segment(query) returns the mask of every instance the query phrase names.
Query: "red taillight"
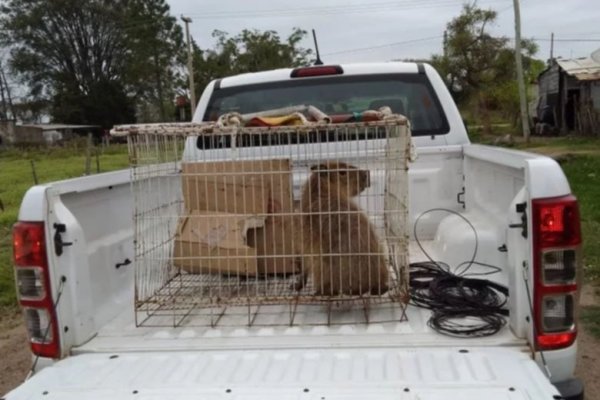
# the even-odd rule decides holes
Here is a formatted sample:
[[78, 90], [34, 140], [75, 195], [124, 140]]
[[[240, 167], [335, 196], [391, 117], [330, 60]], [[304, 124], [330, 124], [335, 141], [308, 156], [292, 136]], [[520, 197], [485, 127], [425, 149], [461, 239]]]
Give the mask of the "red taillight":
[[18, 222], [13, 228], [13, 253], [15, 266], [23, 267], [28, 266], [39, 266], [46, 263], [46, 254], [44, 228], [43, 223], [27, 222]]
[[575, 339], [575, 335], [571, 333], [564, 333], [560, 334], [556, 334], [538, 335], [538, 347], [544, 350], [548, 350], [564, 348], [569, 346], [573, 343]]
[[533, 223], [535, 228], [539, 228], [539, 234], [537, 238], [539, 246], [547, 247], [558, 246], [575, 246], [581, 244], [581, 239], [579, 213], [577, 201], [574, 196], [570, 195], [556, 199], [550, 199], [534, 200], [533, 203], [534, 212], [533, 217]]
[[576, 295], [577, 289], [576, 274], [580, 260], [579, 248], [581, 243], [581, 237], [578, 204], [575, 196], [569, 195], [564, 197], [533, 200], [532, 205], [534, 280], [534, 315], [536, 327], [536, 347], [540, 350], [553, 350], [568, 347], [575, 341], [577, 332], [575, 321]]
[[293, 70], [290, 75], [291, 78], [308, 77], [320, 76], [335, 75], [343, 74], [343, 70], [341, 66], [315, 66], [311, 67], [307, 67], [297, 68]]
[[563, 212], [564, 206], [553, 206], [541, 210], [540, 220], [541, 226], [540, 225], [541, 232], [545, 234], [552, 232], [562, 232], [564, 229]]
[[52, 296], [48, 266], [44, 222], [17, 222], [13, 228], [13, 254], [17, 292], [23, 311], [31, 347], [33, 353], [43, 357], [58, 358], [60, 354], [57, 321]]

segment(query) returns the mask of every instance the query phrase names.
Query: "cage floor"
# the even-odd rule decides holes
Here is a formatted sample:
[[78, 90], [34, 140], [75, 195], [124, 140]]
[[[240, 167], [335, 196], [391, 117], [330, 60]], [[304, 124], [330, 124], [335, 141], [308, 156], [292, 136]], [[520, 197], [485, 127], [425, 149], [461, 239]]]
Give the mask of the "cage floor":
[[338, 297], [314, 296], [314, 290], [309, 284], [300, 291], [295, 291], [293, 287], [299, 277], [295, 276], [260, 278], [231, 278], [215, 275], [189, 274], [182, 273], [175, 276], [151, 298], [136, 304], [136, 325], [141, 326], [249, 326], [338, 325], [352, 323], [397, 322], [406, 320], [406, 306], [400, 290], [394, 284], [384, 295], [342, 296]]

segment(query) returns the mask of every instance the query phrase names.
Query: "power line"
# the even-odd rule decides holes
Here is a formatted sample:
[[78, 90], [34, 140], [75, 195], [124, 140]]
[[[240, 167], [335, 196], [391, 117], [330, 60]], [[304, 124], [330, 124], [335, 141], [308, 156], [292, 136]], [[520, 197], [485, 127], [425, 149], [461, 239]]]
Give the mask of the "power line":
[[[322, 54], [326, 56], [359, 52], [375, 50], [383, 48], [396, 46], [401, 45], [427, 41], [439, 39], [443, 38], [443, 35], [437, 35], [439, 36], [434, 36], [414, 39], [372, 46], [367, 47], [355, 48], [348, 49], [332, 52]], [[600, 39], [553, 39], [557, 42], [600, 42]], [[529, 40], [536, 41], [550, 41], [550, 39], [544, 38], [529, 38]], [[514, 40], [514, 37], [506, 37], [510, 40]]]
[[323, 54], [328, 56], [333, 55], [343, 54], [350, 53], [373, 50], [400, 45], [420, 42], [443, 38], [443, 35], [436, 36], [428, 37], [395, 42], [385, 44], [367, 47], [342, 50]]
[[[310, 15], [317, 16], [321, 15], [344, 14], [361, 12], [378, 12], [396, 8], [406, 8], [415, 9], [462, 4], [462, 0], [407, 0], [402, 2], [395, 1], [391, 1], [375, 3], [357, 3], [346, 5], [305, 7], [279, 9], [261, 10], [255, 10], [219, 11], [200, 13], [192, 13], [186, 14], [197, 19], [219, 19], [252, 18], [277, 17], [293, 17], [299, 15]], [[150, 16], [140, 16], [131, 18], [125, 23], [117, 23], [120, 29], [126, 30], [135, 29], [145, 25], [156, 23], [156, 19]], [[503, 2], [506, 0], [484, 0], [491, 2]], [[172, 18], [176, 21], [176, 16]]]
[[[281, 9], [263, 10], [252, 10], [220, 11], [201, 13], [194, 13], [186, 14], [195, 19], [234, 19], [243, 18], [247, 19], [258, 18], [267, 18], [309, 16], [316, 17], [321, 16], [342, 15], [360, 13], [374, 13], [395, 10], [409, 10], [428, 9], [440, 7], [458, 6], [463, 3], [463, 0], [408, 0], [403, 2], [357, 3], [348, 5], [338, 6], [305, 7]], [[130, 23], [124, 24], [120, 27], [125, 30], [132, 29], [136, 29], [141, 26], [154, 22], [151, 18], [146, 19], [142, 18], [133, 19]], [[507, 0], [484, 0], [485, 4], [492, 3], [505, 3]]]
[[[375, 12], [381, 12], [388, 11], [392, 9], [425, 9], [450, 6], [457, 6], [462, 4], [463, 0], [424, 0], [422, 1], [410, 0], [405, 2], [362, 3], [340, 6], [330, 6], [265, 10], [247, 10], [212, 12], [193, 14], [189, 14], [198, 19], [219, 19], [242, 18], [286, 17], [293, 17], [301, 15], [309, 15], [316, 17], [326, 15], [336, 15], [356, 13]], [[487, 0], [481, 4], [506, 3], [506, 0]]]
[[[254, 9], [248, 10], [224, 11], [217, 11], [194, 14], [189, 14], [209, 18], [223, 16], [227, 17], [232, 16], [245, 16], [258, 14], [262, 15], [285, 14], [303, 12], [314, 12], [343, 11], [369, 9], [377, 9], [381, 7], [388, 7], [392, 6], [396, 7], [403, 6], [408, 6], [417, 4], [428, 3], [448, 2], [451, 0], [430, 0], [421, 1], [423, 2], [411, 0], [402, 2], [393, 1], [374, 3], [359, 3], [339, 5], [303, 7], [276, 9], [268, 9], [258, 10]], [[453, 4], [457, 2], [457, 0], [452, 0]]]
[[[412, 10], [421, 9], [427, 9], [441, 7], [455, 6], [462, 4], [462, 0], [408, 0], [404, 2], [356, 3], [352, 5], [336, 6], [309, 7], [266, 10], [252, 10], [222, 11], [202, 13], [203, 14], [195, 13], [186, 14], [195, 19], [208, 19], [267, 18], [309, 16], [322, 16], [341, 15], [359, 13], [363, 13], [382, 12], [397, 9], [408, 9]], [[156, 22], [150, 17], [137, 17], [129, 20], [127, 23], [119, 24], [119, 28], [124, 31], [133, 30]], [[504, 2], [507, 0], [484, 0], [487, 2]]]
[[501, 9], [496, 12], [498, 15], [509, 10], [513, 9], [513, 5], [511, 5], [507, 7]]
[[[600, 42], [600, 39], [556, 39], [555, 37], [554, 42], [569, 42], [573, 43], [584, 42]], [[530, 38], [530, 40], [537, 41], [551, 41], [551, 39], [547, 38]]]
[[205, 18], [234, 17], [244, 17], [252, 15], [269, 16], [276, 16], [286, 14], [308, 13], [361, 11], [366, 10], [375, 10], [390, 7], [408, 6], [422, 4], [437, 3], [442, 2], [446, 3], [449, 2], [456, 3], [456, 0], [433, 0], [420, 2], [418, 1], [411, 0], [402, 2], [358, 3], [344, 5], [288, 8], [282, 9], [258, 10], [254, 9], [250, 10], [224, 11], [219, 11], [207, 12], [199, 14], [189, 14]]
[[[402, 2], [392, 1], [373, 3], [357, 3], [345, 5], [330, 6], [289, 8], [285, 9], [257, 10], [219, 11], [200, 13], [193, 13], [187, 14], [195, 19], [215, 19], [262, 18], [293, 17], [310, 15], [314, 17], [323, 16], [340, 15], [360, 13], [373, 13], [390, 11], [395, 9], [402, 10], [413, 10], [457, 6], [463, 4], [463, 0], [407, 0]], [[120, 29], [127, 31], [157, 22], [152, 17], [140, 17], [130, 19], [127, 23], [119, 24]], [[487, 5], [497, 3], [506, 3], [506, 0], [483, 0], [479, 5]]]

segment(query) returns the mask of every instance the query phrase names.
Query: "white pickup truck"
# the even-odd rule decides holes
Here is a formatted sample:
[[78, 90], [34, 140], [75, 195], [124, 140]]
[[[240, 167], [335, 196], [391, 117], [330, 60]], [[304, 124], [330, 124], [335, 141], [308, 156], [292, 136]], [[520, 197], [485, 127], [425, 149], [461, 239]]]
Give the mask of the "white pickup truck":
[[[386, 105], [409, 118], [418, 157], [409, 170], [410, 222], [420, 217], [417, 235], [430, 257], [456, 267], [473, 253], [473, 232], [457, 215], [424, 212], [433, 209], [450, 209], [469, 219], [478, 235], [477, 263], [498, 266], [499, 272], [487, 278], [509, 288], [506, 325], [493, 336], [473, 338], [450, 337], [436, 332], [427, 323], [431, 311], [411, 305], [407, 309], [408, 321], [334, 326], [138, 327], [134, 320], [134, 258], [133, 199], [128, 170], [33, 186], [26, 194], [13, 232], [17, 288], [35, 361], [30, 378], [3, 399], [283, 399], [514, 399], [583, 399], [583, 385], [574, 375], [577, 346], [576, 324], [581, 240], [577, 202], [558, 163], [546, 157], [513, 150], [470, 144], [463, 121], [441, 78], [430, 65], [396, 62], [284, 69], [229, 77], [211, 82], [201, 97], [193, 120], [199, 122], [230, 111], [253, 112], [296, 104], [313, 104], [329, 114], [354, 112]], [[425, 257], [411, 236], [410, 261], [423, 261]], [[198, 142], [188, 141], [185, 154], [212, 150]]]

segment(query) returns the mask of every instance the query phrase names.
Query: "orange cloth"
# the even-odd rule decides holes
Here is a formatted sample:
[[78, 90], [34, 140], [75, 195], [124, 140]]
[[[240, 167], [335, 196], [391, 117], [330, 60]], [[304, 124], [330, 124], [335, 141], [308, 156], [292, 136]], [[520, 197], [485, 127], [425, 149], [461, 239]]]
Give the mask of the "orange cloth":
[[296, 114], [291, 114], [286, 116], [274, 117], [256, 117], [251, 119], [246, 125], [248, 127], [257, 127], [280, 126], [288, 126], [303, 125], [304, 121], [300, 115]]

